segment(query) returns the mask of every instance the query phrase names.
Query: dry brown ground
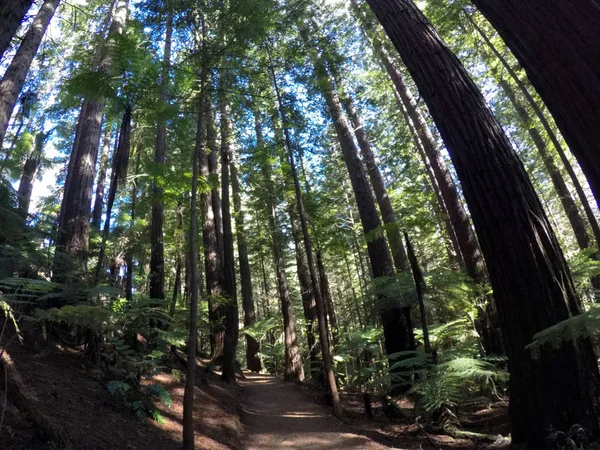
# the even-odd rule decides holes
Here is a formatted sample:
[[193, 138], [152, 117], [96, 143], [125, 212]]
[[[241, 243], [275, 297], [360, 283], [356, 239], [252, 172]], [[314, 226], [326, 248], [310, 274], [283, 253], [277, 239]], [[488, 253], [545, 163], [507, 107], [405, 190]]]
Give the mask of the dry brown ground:
[[[223, 387], [217, 375], [210, 371], [207, 384], [197, 380], [194, 420], [196, 429], [196, 448], [200, 450], [221, 450], [230, 449], [265, 450], [304, 449], [325, 450], [352, 449], [377, 450], [388, 448], [407, 450], [435, 450], [440, 449], [481, 450], [489, 447], [464, 439], [454, 439], [448, 436], [426, 433], [411, 422], [391, 421], [378, 412], [372, 420], [364, 414], [361, 396], [342, 395], [345, 414], [343, 423], [332, 416], [320, 390], [306, 384], [285, 383], [273, 376], [249, 374], [239, 382], [240, 386]], [[44, 414], [56, 428], [68, 436], [76, 450], [168, 450], [181, 448], [183, 385], [167, 374], [161, 374], [143, 383], [158, 383], [168, 390], [173, 400], [172, 408], [157, 404], [165, 423], [161, 424], [151, 420], [141, 421], [130, 412], [119, 407], [101, 382], [93, 376], [93, 369], [80, 354], [56, 345], [47, 345], [35, 353], [13, 342], [9, 353], [36, 408]], [[57, 446], [46, 439], [9, 404], [0, 435], [0, 450], [57, 450]], [[477, 404], [461, 411], [461, 420], [469, 431], [506, 435], [508, 431], [506, 405], [497, 403], [490, 408]], [[3, 380], [0, 380], [0, 412], [4, 403]], [[240, 423], [241, 414], [245, 427]]]
[[[172, 408], [157, 404], [165, 424], [150, 420], [141, 421], [130, 412], [119, 407], [101, 382], [92, 376], [92, 369], [79, 354], [55, 345], [47, 345], [39, 352], [32, 352], [13, 342], [9, 349], [10, 355], [37, 409], [49, 418], [53, 426], [67, 435], [77, 450], [173, 450], [181, 447], [183, 386], [166, 374], [159, 375], [144, 383], [158, 383], [168, 390], [173, 400]], [[235, 387], [230, 390], [220, 387], [218, 378], [210, 378], [209, 386], [197, 382], [194, 414], [196, 427], [196, 449], [217, 450], [241, 448], [240, 437], [242, 427], [240, 423]], [[40, 434], [35, 427], [22, 418], [14, 407], [9, 404], [0, 436], [0, 450], [41, 450], [57, 448]], [[4, 403], [4, 394], [0, 386], [0, 412]]]

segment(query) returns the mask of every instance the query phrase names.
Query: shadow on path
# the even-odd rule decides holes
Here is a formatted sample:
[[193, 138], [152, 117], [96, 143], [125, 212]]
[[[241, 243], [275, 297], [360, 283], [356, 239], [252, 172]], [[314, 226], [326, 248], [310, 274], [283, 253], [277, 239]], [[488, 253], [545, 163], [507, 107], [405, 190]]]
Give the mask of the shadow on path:
[[379, 450], [390, 448], [374, 442], [366, 437], [354, 433], [351, 428], [336, 419], [325, 406], [317, 404], [298, 390], [294, 384], [284, 382], [273, 376], [246, 373], [246, 380], [239, 380], [245, 394], [242, 404], [243, 416], [246, 432], [244, 442], [246, 450], [278, 450], [289, 449], [340, 450], [344, 449]]

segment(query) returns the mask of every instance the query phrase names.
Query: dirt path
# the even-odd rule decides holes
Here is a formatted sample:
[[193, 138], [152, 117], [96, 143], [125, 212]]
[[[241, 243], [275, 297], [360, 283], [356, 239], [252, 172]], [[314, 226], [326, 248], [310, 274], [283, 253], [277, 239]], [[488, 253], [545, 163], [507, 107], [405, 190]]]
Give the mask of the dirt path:
[[332, 416], [328, 408], [313, 401], [301, 392], [292, 384], [283, 382], [275, 377], [266, 375], [246, 374], [247, 379], [241, 381], [245, 397], [242, 405], [244, 412], [243, 420], [246, 430], [244, 441], [247, 450], [292, 449], [313, 450], [345, 450], [349, 449], [372, 450], [382, 450], [387, 448], [363, 436], [355, 434], [344, 424]]

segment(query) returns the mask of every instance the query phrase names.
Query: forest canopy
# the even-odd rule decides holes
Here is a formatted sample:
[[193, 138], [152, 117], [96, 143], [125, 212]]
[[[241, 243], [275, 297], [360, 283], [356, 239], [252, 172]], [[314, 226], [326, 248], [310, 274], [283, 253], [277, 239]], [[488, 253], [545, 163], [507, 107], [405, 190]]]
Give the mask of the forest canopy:
[[[600, 286], [600, 156], [600, 10], [596, 0], [535, 2], [478, 0], [14, 0], [0, 5], [0, 355], [6, 397], [45, 431], [63, 439], [22, 397], [10, 356], [13, 347], [35, 348], [43, 342], [75, 350], [114, 399], [142, 419], [163, 420], [155, 402], [173, 403], [167, 389], [144, 381], [166, 372], [184, 384], [181, 446], [199, 449], [193, 425], [197, 378], [214, 369], [232, 390], [244, 373], [267, 373], [324, 390], [334, 417], [348, 415], [346, 396], [362, 394], [367, 417], [378, 407], [392, 420], [407, 420], [459, 438], [494, 441], [493, 433], [464, 431], [459, 411], [470, 406], [509, 404], [510, 438], [515, 449], [593, 449], [600, 445], [600, 375], [597, 356]], [[410, 401], [412, 416], [402, 417], [402, 401]]]

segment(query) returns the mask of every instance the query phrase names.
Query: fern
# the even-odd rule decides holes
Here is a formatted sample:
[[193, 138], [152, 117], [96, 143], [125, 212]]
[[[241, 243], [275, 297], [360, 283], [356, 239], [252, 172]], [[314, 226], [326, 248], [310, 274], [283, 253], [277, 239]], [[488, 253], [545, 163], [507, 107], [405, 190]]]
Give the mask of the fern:
[[130, 385], [122, 381], [116, 380], [111, 380], [107, 382], [107, 388], [110, 393], [114, 395], [117, 394], [124, 396], [130, 389]]
[[159, 385], [155, 384], [151, 384], [145, 388], [145, 394], [150, 398], [159, 400], [163, 403], [169, 408], [171, 408], [173, 403], [170, 395], [164, 388]]
[[486, 390], [489, 394], [496, 395], [497, 384], [508, 381], [508, 373], [491, 362], [484, 359], [478, 359], [463, 357], [450, 360], [433, 367], [431, 372], [412, 387], [408, 394], [416, 395], [419, 405], [427, 412], [431, 412], [439, 408], [445, 402], [460, 403], [471, 397], [475, 394], [479, 394]]
[[535, 334], [531, 343], [526, 346], [534, 358], [539, 357], [542, 346], [548, 345], [553, 348], [559, 348], [565, 342], [589, 338], [597, 346], [600, 342], [600, 305], [594, 303], [588, 311], [565, 320]]

